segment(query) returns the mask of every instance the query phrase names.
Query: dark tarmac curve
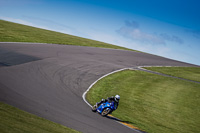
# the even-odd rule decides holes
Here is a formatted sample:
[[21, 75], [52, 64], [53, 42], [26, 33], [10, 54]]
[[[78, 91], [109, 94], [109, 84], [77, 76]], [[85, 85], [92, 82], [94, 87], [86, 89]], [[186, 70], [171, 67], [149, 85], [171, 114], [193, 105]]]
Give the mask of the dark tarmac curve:
[[127, 67], [146, 66], [195, 66], [193, 65], [168, 59], [152, 55], [130, 51], [108, 49], [87, 47], [62, 45], [51, 44], [15, 43], [0, 43], [0, 101], [4, 102], [36, 115], [85, 133], [120, 133], [137, 132], [122, 125], [111, 119], [102, 117], [96, 113], [93, 113], [87, 104], [82, 100], [82, 95], [93, 82], [102, 76], [112, 71]]

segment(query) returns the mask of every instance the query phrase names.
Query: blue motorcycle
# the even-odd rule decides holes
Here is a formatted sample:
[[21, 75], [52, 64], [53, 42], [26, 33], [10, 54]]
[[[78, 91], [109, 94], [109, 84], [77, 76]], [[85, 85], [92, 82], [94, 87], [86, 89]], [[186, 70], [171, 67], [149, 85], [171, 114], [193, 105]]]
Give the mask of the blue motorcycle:
[[116, 106], [115, 102], [104, 102], [106, 103], [102, 103], [98, 108], [97, 104], [92, 107], [92, 111], [95, 112], [97, 112], [103, 116], [108, 116], [106, 115], [111, 114], [115, 109], [116, 111]]

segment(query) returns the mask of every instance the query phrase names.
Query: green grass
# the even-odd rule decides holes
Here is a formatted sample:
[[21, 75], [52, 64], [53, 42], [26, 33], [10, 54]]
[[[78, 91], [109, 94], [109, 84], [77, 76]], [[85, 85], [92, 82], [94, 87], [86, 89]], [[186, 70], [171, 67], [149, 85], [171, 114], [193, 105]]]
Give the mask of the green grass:
[[146, 69], [154, 71], [165, 74], [178, 77], [192, 80], [200, 82], [200, 67], [148, 67], [144, 68]]
[[19, 24], [14, 23], [2, 20], [0, 20], [0, 42], [26, 42], [45, 43], [62, 44], [71, 45], [86, 46], [93, 47], [110, 48], [114, 49], [131, 50], [131, 49], [126, 48], [110, 44], [98, 41], [88, 39], [75, 36], [57, 32], [43, 29], [33, 27]]
[[36, 116], [23, 111], [9, 105], [0, 102], [0, 132], [3, 133], [44, 133], [77, 133], [79, 132], [74, 130], [61, 125]]
[[136, 71], [126, 70], [111, 75], [102, 79], [94, 85], [88, 93], [86, 98], [92, 105], [104, 98], [118, 94], [121, 96], [119, 107], [116, 111], [112, 112], [114, 116], [122, 120], [127, 121], [137, 127], [150, 133], [195, 133], [200, 132], [200, 84], [162, 76], [141, 71]]

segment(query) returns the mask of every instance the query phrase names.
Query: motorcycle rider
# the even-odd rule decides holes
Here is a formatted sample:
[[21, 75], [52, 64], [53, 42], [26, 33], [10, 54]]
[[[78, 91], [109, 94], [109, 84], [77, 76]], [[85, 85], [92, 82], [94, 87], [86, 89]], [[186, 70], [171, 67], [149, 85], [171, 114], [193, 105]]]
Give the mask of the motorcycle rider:
[[99, 102], [96, 104], [98, 108], [102, 103], [104, 103], [108, 101], [109, 102], [113, 102], [114, 100], [115, 104], [116, 110], [119, 104], [120, 96], [118, 95], [114, 96], [116, 97], [112, 96], [107, 98], [108, 99], [103, 99]]

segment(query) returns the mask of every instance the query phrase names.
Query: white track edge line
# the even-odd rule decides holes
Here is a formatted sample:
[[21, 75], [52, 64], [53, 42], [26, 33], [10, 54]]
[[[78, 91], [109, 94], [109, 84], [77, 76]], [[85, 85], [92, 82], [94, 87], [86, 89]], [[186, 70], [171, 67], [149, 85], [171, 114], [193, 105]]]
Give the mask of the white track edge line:
[[114, 73], [125, 70], [130, 69], [132, 68], [124, 68], [122, 69], [116, 70], [107, 74], [104, 75], [91, 84], [87, 90], [83, 93], [82, 97], [86, 104], [88, 104], [88, 106], [92, 107], [92, 105], [90, 105], [86, 99], [86, 95], [87, 93], [94, 85], [95, 84], [100, 80], [105, 77]]

